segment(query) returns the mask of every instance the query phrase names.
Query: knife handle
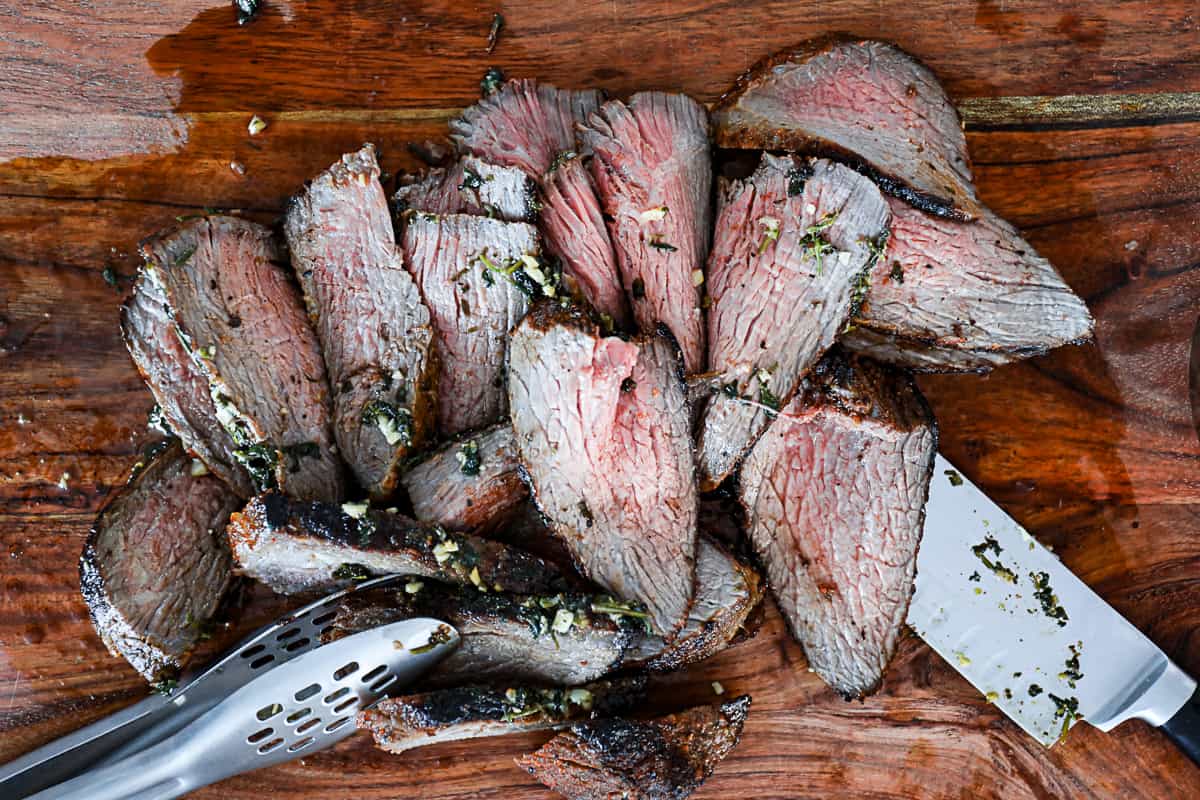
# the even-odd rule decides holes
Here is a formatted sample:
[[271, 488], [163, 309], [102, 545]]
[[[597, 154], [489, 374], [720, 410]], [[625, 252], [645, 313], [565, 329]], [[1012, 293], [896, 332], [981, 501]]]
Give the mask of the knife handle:
[[1161, 728], [1175, 745], [1195, 763], [1200, 766], [1200, 688], [1198, 688], [1187, 701]]

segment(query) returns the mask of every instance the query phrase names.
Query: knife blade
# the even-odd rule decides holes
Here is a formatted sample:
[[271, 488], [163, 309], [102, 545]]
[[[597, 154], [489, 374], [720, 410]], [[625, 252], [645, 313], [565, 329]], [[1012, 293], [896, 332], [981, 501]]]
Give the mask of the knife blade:
[[1064, 737], [1079, 719], [1106, 731], [1134, 717], [1165, 729], [1186, 752], [1196, 740], [1197, 684], [1150, 640], [1078, 578], [1066, 566], [939, 454], [931, 483], [924, 534], [918, 557], [916, 586], [907, 619], [910, 626], [955, 669], [1025, 731], [1048, 747]]

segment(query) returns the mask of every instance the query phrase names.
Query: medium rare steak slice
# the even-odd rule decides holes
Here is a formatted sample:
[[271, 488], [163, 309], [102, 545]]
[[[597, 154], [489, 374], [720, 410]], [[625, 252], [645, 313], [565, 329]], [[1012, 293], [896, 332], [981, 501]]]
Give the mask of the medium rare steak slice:
[[646, 605], [656, 633], [671, 638], [683, 624], [692, 600], [697, 521], [697, 497], [688, 410], [676, 347], [663, 335], [634, 341], [604, 336], [580, 315], [544, 303], [537, 306], [513, 333], [510, 349], [509, 390], [517, 446], [540, 508], [555, 531], [566, 543], [583, 574], [619, 597]]
[[431, 313], [436, 334], [436, 348], [442, 366], [437, 388], [439, 428], [444, 436], [492, 424], [502, 417], [507, 408], [503, 382], [503, 371], [509, 330], [525, 315], [530, 297], [553, 292], [553, 276], [543, 269], [536, 230], [530, 225], [459, 214], [441, 216], [410, 212], [406, 216], [403, 238], [405, 259]]
[[511, 424], [505, 422], [473, 435], [467, 434], [433, 452], [423, 461], [409, 469], [402, 479], [417, 519], [438, 524], [454, 531], [488, 532], [507, 520], [529, 496], [528, 488], [520, 476], [520, 464]]
[[569, 282], [596, 308], [624, 326], [629, 321], [629, 309], [624, 297], [611, 242], [591, 179], [576, 157], [576, 126], [599, 108], [603, 96], [596, 90], [563, 90], [531, 80], [513, 80], [465, 111], [460, 118], [450, 123], [451, 137], [460, 149], [494, 164], [520, 168], [541, 184], [543, 195], [541, 226], [549, 253], [559, 258]]
[[931, 216], [893, 198], [891, 232], [884, 251], [872, 271], [867, 298], [846, 340], [847, 346], [880, 359], [923, 370], [980, 370], [1091, 338], [1093, 321], [1084, 302], [1067, 286], [1057, 271], [1010, 225], [985, 208], [976, 223], [964, 224]]
[[792, 632], [804, 647], [810, 666], [835, 690], [849, 698], [873, 692], [897, 645], [913, 589], [917, 555], [937, 438], [931, 413], [910, 377], [867, 360], [847, 359], [835, 352], [826, 358], [747, 456], [740, 475], [740, 494], [747, 513], [748, 533], [763, 563], [780, 608]]
[[888, 191], [932, 213], [969, 221], [983, 212], [974, 193], [965, 138], [956, 109], [931, 71], [895, 45], [837, 35], [811, 40], [764, 58], [743, 75], [716, 105], [713, 112], [717, 143], [721, 147], [778, 150], [818, 150], [837, 155], [846, 155], [868, 168]]
[[238, 497], [213, 475], [193, 475], [193, 462], [177, 441], [170, 441], [102, 508], [80, 558], [80, 587], [98, 634], [112, 654], [124, 657], [146, 680], [153, 682], [170, 677], [184, 665], [233, 579], [229, 556], [220, 534], [230, 513], [239, 505]]
[[640, 722], [617, 718], [575, 724], [535, 752], [517, 759], [517, 764], [553, 790], [571, 800], [685, 800], [699, 787], [738, 743], [750, 707], [750, 697], [745, 695], [724, 704], [696, 707], [674, 714]]
[[403, 211], [411, 209], [435, 214], [464, 213], [513, 221], [536, 222], [538, 215], [537, 183], [519, 167], [497, 166], [469, 155], [444, 168], [432, 168], [420, 176], [406, 176], [394, 196], [398, 210]]
[[134, 284], [133, 291], [122, 306], [120, 314], [122, 333], [127, 349], [153, 395], [171, 432], [180, 438], [186, 449], [241, 497], [248, 497], [254, 493], [253, 481], [244, 466], [233, 454], [239, 447], [218, 420], [218, 415], [207, 378], [191, 358], [175, 331], [170, 309], [159, 285], [141, 275]]
[[600, 681], [577, 688], [543, 688], [532, 686], [502, 687], [472, 686], [452, 688], [382, 700], [373, 708], [359, 712], [356, 726], [371, 733], [377, 746], [388, 752], [399, 753], [415, 748], [439, 743], [558, 728], [577, 720], [627, 712], [645, 697], [645, 677], [636, 677], [628, 680]]
[[750, 179], [731, 184], [723, 200], [709, 263], [709, 371], [720, 376], [721, 389], [710, 399], [702, 419], [699, 438], [701, 489], [710, 491], [725, 479], [768, 424], [773, 413], [792, 396], [804, 375], [845, 329], [864, 293], [864, 278], [887, 231], [890, 215], [886, 201], [872, 182], [846, 166], [823, 160], [808, 161], [767, 155]]
[[603, 207], [611, 221], [610, 229], [623, 284], [639, 327], [648, 332], [664, 324], [679, 342], [688, 373], [703, 371], [705, 360], [705, 334], [701, 308], [701, 286], [710, 237], [712, 171], [707, 113], [703, 106], [685, 95], [646, 91], [634, 95], [627, 104], [616, 100], [605, 103], [581, 131], [581, 140], [594, 154], [592, 169]]
[[242, 511], [234, 514], [226, 531], [237, 569], [283, 594], [330, 589], [375, 575], [405, 573], [494, 590], [534, 593], [558, 591], [565, 587], [562, 573], [551, 564], [515, 548], [414, 521], [396, 513], [365, 509], [365, 505], [296, 502], [275, 491], [253, 498]]
[[391, 217], [381, 184], [374, 146], [369, 144], [345, 156], [314, 179], [289, 205], [284, 224], [292, 262], [323, 352], [334, 395], [334, 431], [340, 454], [372, 497], [386, 497], [395, 489], [400, 463], [415, 448], [419, 448], [434, 424], [433, 331], [429, 314], [395, 244]]
[[177, 336], [198, 369], [206, 376], [218, 419], [238, 448], [230, 455], [243, 464], [258, 488], [276, 487], [303, 499], [339, 499], [342, 493], [341, 469], [334, 455], [329, 392], [321, 351], [270, 230], [237, 217], [211, 216], [194, 219], [143, 243], [143, 279], [153, 283], [169, 305]]
[[723, 649], [739, 633], [750, 614], [762, 599], [761, 579], [756, 571], [736, 558], [713, 538], [702, 534], [697, 543], [695, 594], [685, 625], [676, 638], [669, 644], [657, 636], [647, 636], [625, 659], [631, 666], [663, 671], [676, 670], [688, 664], [705, 660]]
[[451, 623], [462, 636], [460, 646], [420, 683], [427, 688], [482, 683], [502, 685], [515, 681], [551, 685], [575, 686], [593, 681], [618, 667], [626, 650], [644, 628], [639, 620], [626, 614], [638, 612], [606, 596], [563, 594], [548, 596], [528, 596], [479, 591], [475, 586], [453, 587], [435, 581], [414, 579], [400, 588], [359, 592], [342, 601], [328, 637], [334, 639], [409, 617], [433, 617]]

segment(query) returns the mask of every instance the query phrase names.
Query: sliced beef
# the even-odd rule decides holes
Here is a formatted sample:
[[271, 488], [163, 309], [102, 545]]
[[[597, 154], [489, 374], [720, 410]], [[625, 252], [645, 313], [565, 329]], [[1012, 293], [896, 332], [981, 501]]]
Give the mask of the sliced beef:
[[762, 597], [761, 579], [756, 571], [736, 558], [713, 538], [701, 534], [697, 543], [695, 594], [685, 625], [675, 639], [669, 644], [659, 636], [648, 636], [627, 656], [627, 662], [632, 666], [664, 671], [673, 670], [707, 659], [721, 650], [742, 630], [743, 625]]
[[[502, 376], [508, 331], [524, 316], [531, 296], [553, 290], [551, 276], [541, 269], [539, 240], [533, 226], [459, 214], [441, 216], [410, 212], [406, 217], [403, 238], [405, 259], [432, 315], [441, 370], [437, 386], [439, 428], [445, 436], [495, 423], [507, 409]], [[527, 258], [537, 272], [530, 276]]]
[[207, 377], [193, 361], [175, 331], [174, 323], [161, 286], [141, 275], [134, 284], [133, 291], [123, 305], [120, 314], [123, 339], [132, 358], [159, 406], [165, 423], [172, 433], [179, 437], [187, 450], [242, 498], [254, 493], [254, 485], [246, 468], [233, 454], [239, 447], [220, 422]]
[[443, 168], [432, 168], [422, 175], [406, 177], [394, 196], [397, 208], [402, 211], [410, 209], [435, 214], [463, 213], [497, 218], [502, 220], [532, 222], [537, 221], [540, 202], [537, 196], [537, 184], [525, 171], [517, 167], [498, 166], [468, 155]]
[[593, 154], [592, 169], [603, 207], [610, 220], [610, 230], [623, 284], [639, 326], [647, 332], [665, 324], [679, 342], [688, 373], [702, 371], [705, 363], [705, 334], [701, 308], [703, 270], [710, 240], [712, 171], [707, 114], [703, 106], [685, 95], [648, 92], [635, 94], [628, 103], [609, 101], [590, 117], [580, 137]]
[[634, 721], [618, 718], [576, 724], [536, 751], [517, 760], [518, 764], [548, 787], [571, 800], [685, 800], [699, 787], [738, 743], [749, 710], [750, 696], [743, 696], [724, 704], [700, 707], [646, 721]]
[[697, 497], [686, 395], [676, 348], [664, 335], [632, 341], [604, 336], [579, 315], [542, 303], [514, 331], [510, 347], [509, 390], [517, 446], [541, 511], [571, 551], [583, 574], [618, 596], [645, 604], [656, 632], [669, 638], [683, 625], [692, 599], [697, 518]]
[[320, 349], [277, 245], [268, 229], [237, 217], [209, 216], [193, 219], [144, 243], [142, 279], [154, 284], [169, 307], [179, 341], [208, 383], [218, 420], [238, 448], [228, 455], [243, 464], [258, 489], [276, 486], [299, 498], [335, 500], [342, 495], [342, 479], [333, 444], [329, 390]]
[[398, 620], [418, 616], [439, 618], [454, 626], [462, 637], [460, 647], [422, 680], [422, 686], [437, 687], [484, 683], [501, 685], [515, 681], [551, 685], [574, 686], [593, 681], [619, 666], [625, 651], [644, 629], [636, 611], [605, 596], [562, 594], [547, 596], [512, 595], [480, 590], [473, 586], [453, 587], [430, 580], [413, 579], [401, 588], [360, 592], [343, 599], [328, 637], [334, 639]]
[[1057, 271], [1010, 225], [985, 208], [971, 225], [931, 216], [893, 198], [891, 232], [884, 251], [870, 275], [870, 289], [846, 342], [850, 347], [886, 361], [924, 370], [981, 370], [1067, 344], [1079, 343], [1091, 338], [1093, 321], [1084, 302], [1067, 286]]
[[87, 541], [80, 562], [80, 585], [94, 626], [111, 654], [123, 656], [148, 682], [160, 681], [176, 673], [185, 663], [233, 579], [229, 555], [220, 534], [230, 514], [239, 504], [239, 498], [212, 474], [194, 475], [193, 462], [178, 442], [174, 440], [156, 454], [103, 508]]
[[439, 743], [559, 728], [576, 720], [627, 712], [645, 698], [645, 678], [634, 678], [629, 680], [601, 681], [577, 688], [544, 688], [525, 686], [494, 688], [480, 685], [445, 689], [383, 700], [372, 708], [358, 713], [357, 728], [371, 732], [377, 746], [388, 752], [399, 753], [415, 748]]
[[299, 502], [273, 491], [253, 498], [242, 511], [234, 514], [228, 527], [228, 538], [237, 569], [284, 594], [330, 589], [375, 575], [405, 573], [490, 589], [527, 593], [560, 591], [565, 585], [559, 569], [523, 551], [468, 535], [448, 532], [436, 525], [422, 524], [393, 512], [369, 510], [362, 506]]
[[867, 360], [847, 359], [836, 351], [826, 358], [747, 456], [740, 475], [740, 495], [746, 510], [749, 535], [764, 565], [779, 606], [793, 634], [804, 647], [810, 666], [833, 688], [846, 697], [862, 696], [876, 688], [900, 636], [912, 592], [925, 506], [936, 447], [936, 430], [929, 408], [907, 375]]
[[529, 496], [528, 488], [519, 474], [520, 463], [510, 423], [505, 422], [475, 434], [466, 434], [435, 451], [405, 474], [402, 480], [418, 519], [439, 524], [454, 531], [487, 532], [506, 521]]
[[340, 453], [364, 488], [376, 497], [386, 497], [394, 490], [401, 461], [424, 441], [434, 424], [433, 331], [429, 314], [397, 248], [374, 147], [370, 145], [346, 155], [319, 176], [289, 205], [284, 225], [292, 261], [323, 352], [334, 395], [334, 432]]
[[871, 172], [886, 190], [930, 212], [963, 220], [973, 219], [982, 212], [973, 188], [965, 138], [957, 112], [931, 70], [893, 44], [836, 35], [811, 40], [774, 54], [753, 65], [720, 100], [713, 111], [717, 142], [722, 147], [779, 150], [816, 150], [853, 159]]
[[519, 168], [539, 183], [543, 190], [542, 229], [549, 253], [561, 260], [566, 277], [596, 309], [624, 325], [630, 316], [622, 291], [613, 250], [590, 176], [577, 160], [576, 126], [600, 107], [602, 93], [592, 90], [563, 90], [531, 80], [513, 80], [465, 111], [461, 118], [450, 122], [451, 136], [461, 150], [495, 164]]
[[889, 206], [873, 183], [848, 167], [825, 160], [807, 161], [766, 155], [751, 179], [732, 183], [724, 196], [709, 263], [709, 371], [717, 376], [722, 388], [711, 398], [702, 419], [699, 438], [701, 489], [711, 490], [725, 479], [768, 424], [773, 413], [793, 395], [800, 381], [846, 327], [864, 293], [866, 274], [889, 227]]

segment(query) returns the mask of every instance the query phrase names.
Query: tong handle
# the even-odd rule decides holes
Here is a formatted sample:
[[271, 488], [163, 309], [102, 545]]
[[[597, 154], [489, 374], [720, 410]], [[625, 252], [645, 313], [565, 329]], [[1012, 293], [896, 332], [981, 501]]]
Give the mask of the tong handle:
[[196, 782], [185, 777], [195, 772], [192, 768], [196, 752], [179, 733], [143, 751], [118, 762], [84, 773], [32, 796], [29, 800], [171, 800], [212, 781]]

